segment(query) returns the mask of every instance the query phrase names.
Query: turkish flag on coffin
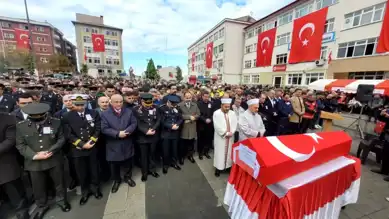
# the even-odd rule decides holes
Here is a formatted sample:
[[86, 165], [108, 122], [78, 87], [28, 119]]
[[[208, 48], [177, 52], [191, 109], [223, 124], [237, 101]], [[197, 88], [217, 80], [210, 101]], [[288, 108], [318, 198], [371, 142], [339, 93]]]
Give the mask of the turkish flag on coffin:
[[273, 29], [263, 32], [259, 35], [258, 34], [257, 53], [257, 58], [256, 67], [258, 67], [271, 66], [273, 50], [274, 49], [274, 45], [276, 32], [276, 28], [273, 28]]
[[233, 145], [233, 161], [256, 179], [264, 186], [273, 184], [327, 162], [338, 157], [348, 155], [351, 147], [352, 139], [344, 131], [333, 132], [311, 133], [296, 135], [277, 136], [268, 137], [247, 139]]
[[381, 32], [379, 38], [378, 44], [376, 49], [378, 53], [382, 53], [389, 52], [389, 0], [388, 0], [386, 4], [386, 10], [382, 26]]
[[293, 27], [292, 44], [289, 59], [289, 63], [294, 63], [307, 62], [314, 61], [320, 59], [321, 51], [322, 40], [324, 32], [324, 28], [327, 16], [328, 8], [324, 8], [318, 11], [317, 11], [295, 20]]
[[105, 44], [104, 35], [102, 34], [92, 34], [92, 38], [93, 48], [94, 52], [105, 52]]
[[29, 49], [30, 48], [29, 45], [30, 45], [29, 40], [29, 32], [25, 30], [15, 29], [16, 44], [17, 48], [25, 49]]
[[213, 56], [213, 42], [211, 42], [207, 44], [206, 51], [206, 68], [212, 68]]

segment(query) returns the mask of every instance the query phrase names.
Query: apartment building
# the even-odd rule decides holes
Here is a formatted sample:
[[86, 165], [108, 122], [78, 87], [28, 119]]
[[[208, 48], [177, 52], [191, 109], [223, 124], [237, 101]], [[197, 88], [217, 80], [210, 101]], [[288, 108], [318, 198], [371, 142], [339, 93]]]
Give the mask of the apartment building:
[[64, 34], [57, 28], [46, 21], [42, 22], [33, 20], [30, 20], [30, 27], [28, 24], [26, 19], [15, 18], [5, 17], [0, 16], [0, 55], [2, 56], [7, 55], [8, 51], [12, 51], [16, 49], [15, 29], [27, 30], [31, 27], [33, 46], [37, 62], [47, 62], [50, 56], [54, 54], [61, 54], [67, 56], [76, 69], [77, 65], [76, 58], [76, 47], [72, 43], [65, 39]]
[[[76, 41], [78, 49], [78, 60], [80, 65], [86, 64], [88, 67], [88, 74], [93, 77], [104, 76], [117, 76], [123, 72], [124, 72], [123, 62], [122, 41], [122, 34], [123, 30], [121, 28], [105, 25], [103, 16], [99, 17], [76, 13], [76, 21], [72, 21], [75, 27], [76, 37]], [[94, 52], [92, 41], [92, 34], [104, 34], [105, 52]]]
[[[269, 84], [277, 86], [288, 85], [307, 85], [319, 79], [382, 79], [389, 76], [389, 56], [376, 53], [377, 40], [382, 26], [386, 0], [297, 0], [250, 25], [245, 28], [245, 33], [242, 78], [242, 84]], [[290, 52], [293, 29], [293, 21], [296, 19], [328, 6], [328, 11], [323, 38], [320, 59], [312, 62], [289, 64], [288, 60]], [[277, 27], [271, 66], [265, 67], [256, 67], [256, 51], [259, 33]]]
[[[196, 81], [217, 81], [234, 84], [240, 81], [240, 77], [242, 69], [243, 46], [244, 40], [244, 28], [256, 21], [255, 19], [249, 16], [245, 16], [235, 19], [230, 19], [228, 18], [224, 19], [211, 29], [208, 31], [188, 47], [188, 80], [192, 83]], [[206, 58], [206, 47], [209, 42], [213, 42], [212, 61], [212, 68], [206, 68], [205, 62]]]

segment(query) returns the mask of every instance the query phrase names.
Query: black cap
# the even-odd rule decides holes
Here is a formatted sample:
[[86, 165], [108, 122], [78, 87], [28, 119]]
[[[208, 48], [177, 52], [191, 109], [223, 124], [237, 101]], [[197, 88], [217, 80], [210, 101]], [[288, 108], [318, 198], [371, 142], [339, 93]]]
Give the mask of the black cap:
[[148, 100], [153, 99], [153, 95], [149, 93], [142, 93], [140, 96], [140, 98], [144, 100]]
[[174, 95], [168, 95], [167, 98], [168, 101], [172, 103], [179, 103], [180, 102], [180, 98], [178, 96]]
[[50, 110], [50, 106], [48, 104], [44, 103], [31, 103], [33, 104], [29, 104], [24, 107], [23, 108], [23, 112], [29, 115], [38, 115], [46, 113]]

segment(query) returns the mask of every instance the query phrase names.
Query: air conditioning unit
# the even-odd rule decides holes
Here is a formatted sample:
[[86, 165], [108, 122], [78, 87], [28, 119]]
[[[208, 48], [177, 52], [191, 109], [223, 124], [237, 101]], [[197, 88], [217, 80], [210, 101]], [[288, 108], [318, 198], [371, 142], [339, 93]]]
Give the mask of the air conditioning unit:
[[316, 66], [323, 66], [325, 64], [325, 60], [321, 59], [320, 60], [316, 60], [315, 62]]

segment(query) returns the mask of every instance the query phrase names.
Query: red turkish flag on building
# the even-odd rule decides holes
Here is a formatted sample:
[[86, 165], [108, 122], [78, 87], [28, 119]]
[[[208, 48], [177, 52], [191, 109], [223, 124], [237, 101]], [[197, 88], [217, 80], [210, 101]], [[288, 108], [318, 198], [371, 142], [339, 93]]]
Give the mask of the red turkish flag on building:
[[378, 52], [376, 53], [382, 53], [389, 52], [389, 0], [388, 0], [386, 4], [386, 10], [385, 15], [383, 21], [382, 27], [376, 51]]
[[211, 42], [207, 44], [206, 51], [206, 68], [212, 68], [213, 56], [213, 42]]
[[92, 38], [93, 48], [94, 52], [105, 52], [105, 46], [104, 35], [102, 34], [92, 34]]
[[195, 69], [195, 58], [196, 56], [194, 52], [192, 54], [192, 71], [196, 70]]
[[272, 58], [276, 33], [276, 28], [273, 28], [273, 29], [263, 32], [262, 33], [258, 35], [257, 52], [257, 58], [256, 67], [258, 67], [271, 66]]
[[29, 49], [30, 48], [29, 37], [29, 32], [25, 30], [15, 29], [15, 33], [16, 43], [17, 48], [25, 49]]
[[294, 23], [291, 49], [289, 59], [289, 63], [294, 63], [307, 62], [314, 61], [320, 59], [321, 51], [322, 40], [324, 32], [324, 28], [327, 16], [328, 8], [324, 8], [318, 11], [317, 11], [295, 20]]
[[88, 50], [84, 49], [84, 65], [86, 63], [87, 59], [87, 54], [86, 56], [87, 51]]

